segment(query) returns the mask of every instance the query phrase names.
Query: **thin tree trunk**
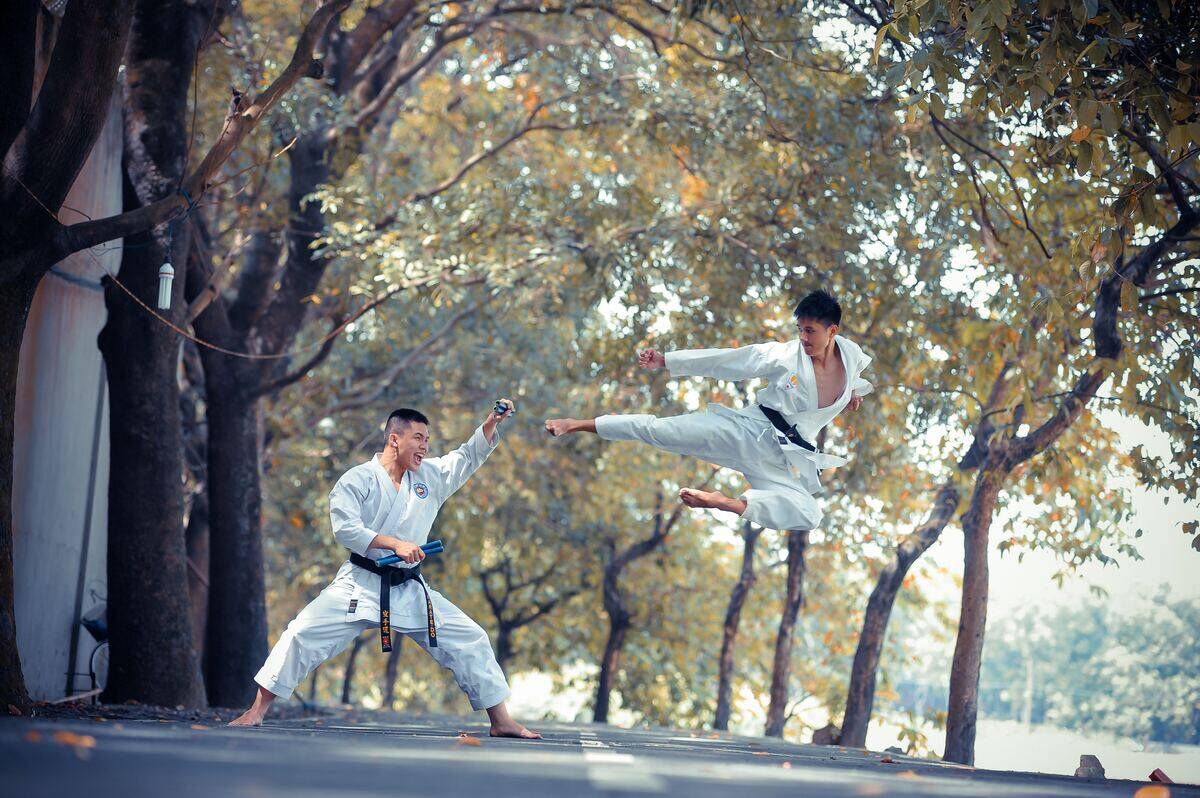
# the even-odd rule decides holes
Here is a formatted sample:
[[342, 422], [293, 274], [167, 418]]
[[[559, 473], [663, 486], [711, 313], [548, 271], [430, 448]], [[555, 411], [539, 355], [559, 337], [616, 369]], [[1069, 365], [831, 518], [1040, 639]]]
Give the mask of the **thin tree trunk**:
[[620, 659], [627, 633], [631, 625], [629, 619], [620, 616], [610, 619], [609, 632], [601, 662], [593, 720], [598, 723], [607, 723], [608, 719], [613, 682], [620, 663]]
[[370, 635], [359, 635], [355, 640], [353, 644], [346, 663], [341, 694], [341, 704], [346, 705], [351, 704], [354, 677], [355, 673], [356, 660], [364, 644]]
[[944, 760], [973, 765], [978, 701], [979, 679], [986, 623], [988, 592], [988, 534], [997, 499], [1004, 475], [985, 464], [978, 477], [969, 507], [962, 520], [965, 547], [962, 598], [957, 638], [951, 668]]
[[953, 484], [948, 482], [942, 486], [935, 498], [933, 508], [927, 521], [897, 546], [891, 560], [882, 570], [869, 599], [853, 663], [839, 745], [863, 748], [872, 711], [878, 667], [890, 617], [897, 595], [910, 568], [940, 536], [959, 504], [959, 495]]
[[0, 712], [12, 706], [23, 712], [29, 709], [30, 703], [17, 646], [13, 556], [12, 498], [17, 375], [21, 342], [38, 280], [29, 274], [11, 280], [0, 292]]
[[515, 629], [501, 619], [497, 618], [498, 623], [497, 632], [494, 643], [495, 652], [497, 661], [500, 665], [502, 670], [507, 673], [508, 662], [512, 657], [514, 652], [512, 639]]
[[385, 668], [385, 673], [382, 705], [384, 709], [394, 709], [395, 699], [395, 687], [404, 636], [399, 635], [394, 637], [392, 652], [389, 653]]
[[787, 590], [774, 653], [769, 705], [767, 715], [765, 732], [767, 736], [782, 737], [787, 718], [786, 709], [794, 629], [798, 614], [803, 602], [803, 584], [805, 565], [804, 559], [809, 535], [809, 530], [792, 530], [787, 533], [788, 556], [787, 565]]
[[732, 706], [732, 682], [734, 670], [734, 654], [743, 606], [756, 580], [754, 559], [755, 547], [763, 529], [745, 521], [742, 536], [744, 544], [741, 570], [738, 581], [734, 584], [726, 611], [719, 660], [719, 674], [714, 729], [728, 730]]

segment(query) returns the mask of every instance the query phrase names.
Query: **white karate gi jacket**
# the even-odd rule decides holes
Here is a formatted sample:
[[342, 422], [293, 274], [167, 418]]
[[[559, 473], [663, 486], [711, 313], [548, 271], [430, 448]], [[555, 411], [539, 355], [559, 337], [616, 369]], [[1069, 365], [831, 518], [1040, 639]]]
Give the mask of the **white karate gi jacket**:
[[[835, 338], [846, 374], [846, 384], [840, 397], [828, 407], [818, 409], [818, 394], [812, 361], [797, 339], [785, 342], [765, 342], [732, 349], [709, 349], [676, 351], [665, 354], [666, 366], [673, 377], [698, 376], [735, 381], [764, 377], [769, 383], [758, 391], [754, 401], [737, 411], [717, 404], [709, 407], [711, 411], [751, 418], [770, 427], [770, 434], [774, 434], [774, 429], [759, 408], [760, 404], [776, 409], [796, 428], [804, 439], [815, 445], [818, 433], [842, 411], [853, 396], [864, 396], [873, 390], [872, 384], [860, 375], [872, 360], [857, 344], [838, 334]], [[846, 458], [806, 450], [775, 434], [790, 468], [802, 478], [803, 483], [820, 490], [816, 471], [845, 464]]]
[[[337, 542], [357, 554], [376, 560], [393, 554], [389, 550], [368, 547], [377, 534], [389, 535], [420, 545], [428, 542], [429, 533], [440, 507], [482, 464], [499, 443], [499, 427], [494, 441], [488, 441], [480, 425], [468, 441], [446, 455], [424, 459], [417, 470], [406, 472], [399, 492], [376, 456], [346, 472], [338, 481], [329, 495], [331, 524]], [[346, 561], [339, 570], [333, 583], [346, 582], [353, 586], [346, 621], [379, 620], [379, 577]], [[393, 627], [423, 626], [427, 617], [423, 590], [414, 580], [391, 587], [391, 611]], [[435, 618], [440, 620], [441, 615], [434, 601]], [[401, 562], [389, 567], [414, 567]]]

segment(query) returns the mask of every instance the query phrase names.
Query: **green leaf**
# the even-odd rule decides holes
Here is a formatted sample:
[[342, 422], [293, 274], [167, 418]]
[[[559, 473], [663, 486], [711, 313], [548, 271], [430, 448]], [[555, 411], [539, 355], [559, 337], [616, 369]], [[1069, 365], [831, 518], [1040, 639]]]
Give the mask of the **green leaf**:
[[1118, 103], [1112, 102], [1106, 102], [1101, 107], [1101, 124], [1106, 133], [1113, 135], [1118, 131], [1121, 125], [1122, 115]]

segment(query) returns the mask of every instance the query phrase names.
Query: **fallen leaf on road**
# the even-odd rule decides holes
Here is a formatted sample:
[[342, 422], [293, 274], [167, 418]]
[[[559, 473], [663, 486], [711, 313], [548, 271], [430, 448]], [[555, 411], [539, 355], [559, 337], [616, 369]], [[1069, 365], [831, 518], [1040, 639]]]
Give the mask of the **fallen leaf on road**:
[[24, 739], [29, 742], [40, 742], [42, 738], [42, 734], [36, 730], [31, 730], [24, 735]]
[[209, 727], [203, 725], [197, 724], [191, 724], [191, 728], [195, 730], [207, 730]]
[[104, 722], [108, 722], [108, 718], [98, 717], [92, 717], [91, 720], [102, 723]]
[[480, 740], [472, 735], [465, 733], [460, 733], [457, 739], [457, 743], [460, 745], [473, 746], [471, 747], [481, 746], [482, 744]]
[[70, 746], [79, 759], [87, 759], [89, 750], [96, 746], [95, 738], [89, 735], [82, 735], [63, 730], [54, 733], [53, 738], [56, 743]]
[[1160, 785], [1150, 785], [1138, 789], [1134, 794], [1134, 798], [1170, 798], [1170, 791], [1168, 787]]
[[880, 761], [884, 764], [894, 764], [895, 760], [889, 756], [884, 756]]

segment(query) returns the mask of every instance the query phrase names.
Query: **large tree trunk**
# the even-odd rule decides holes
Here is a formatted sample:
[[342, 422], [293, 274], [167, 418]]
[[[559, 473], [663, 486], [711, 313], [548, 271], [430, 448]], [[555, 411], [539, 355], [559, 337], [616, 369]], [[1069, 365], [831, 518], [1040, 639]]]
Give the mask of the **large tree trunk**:
[[[210, 600], [206, 646], [205, 674], [210, 700], [215, 706], [242, 706], [254, 699], [253, 677], [267, 654], [267, 625], [262, 553], [260, 403], [258, 392], [266, 376], [258, 363], [207, 350], [201, 353], [206, 375], [209, 440], [210, 553]], [[315, 291], [328, 262], [312, 250], [312, 244], [325, 228], [319, 202], [306, 201], [329, 177], [324, 138], [317, 136], [301, 140], [288, 152], [292, 171], [289, 195], [288, 263], [275, 296], [266, 308], [235, 306], [227, 319], [216, 306], [197, 319], [197, 328], [237, 352], [257, 347], [268, 352], [284, 352], [302, 325], [309, 306], [306, 299]], [[243, 282], [244, 290], [258, 289]], [[268, 273], [261, 279], [274, 280]]]
[[12, 705], [24, 713], [30, 704], [18, 651], [16, 633], [13, 551], [12, 507], [13, 453], [15, 431], [14, 416], [16, 404], [17, 375], [21, 342], [37, 283], [37, 278], [29, 274], [8, 282], [0, 293], [0, 712]]
[[[156, 704], [196, 706], [204, 704], [198, 652], [192, 633], [183, 509], [183, 450], [178, 373], [181, 338], [111, 284], [105, 289], [109, 319], [99, 338], [109, 381], [111, 403], [109, 511], [108, 608], [112, 654], [106, 696], [111, 701], [134, 699]], [[188, 89], [209, 10], [185, 1], [138, 0], [135, 7], [124, 82], [128, 206], [144, 206], [173, 195], [183, 178], [188, 154]], [[189, 226], [178, 220], [126, 247], [118, 279], [149, 306], [157, 303], [159, 266], [168, 261], [184, 271], [189, 241]], [[173, 282], [171, 309], [161, 313], [179, 326], [186, 315], [182, 278]]]
[[261, 531], [261, 474], [259, 458], [259, 401], [244, 396], [239, 364], [226, 363], [219, 367], [211, 361], [228, 358], [218, 352], [206, 352], [209, 452], [208, 485], [210, 504], [209, 535], [210, 567], [209, 609], [205, 650], [205, 674], [210, 702], [215, 706], [237, 707], [249, 704], [256, 688], [252, 679], [267, 655], [267, 627]]
[[[55, 216], [108, 119], [117, 72], [129, 30], [132, 1], [70, 4], [63, 22], [40, 40], [58, 44], [44, 68], [38, 67], [39, 21], [51, 19], [34, 0], [9, 0], [0, 13], [0, 63], [3, 67], [0, 113], [0, 160], [5, 166], [0, 178], [0, 215], [5, 221], [5, 234], [0, 239], [0, 567], [0, 712], [11, 706], [23, 711], [30, 706], [17, 647], [14, 590], [12, 501], [17, 373], [22, 340], [37, 283], [57, 258], [47, 249], [56, 229]], [[44, 102], [32, 103], [38, 78], [46, 92]]]
[[614, 679], [620, 663], [620, 659], [627, 633], [631, 625], [630, 619], [618, 615], [617, 617], [610, 617], [609, 631], [601, 661], [593, 719], [596, 723], [607, 723]]
[[869, 599], [852, 667], [845, 713], [838, 743], [844, 746], [863, 747], [872, 712], [878, 667], [890, 617], [897, 595], [910, 568], [939, 537], [960, 503], [958, 493], [952, 483], [947, 483], [938, 491], [928, 520], [897, 546], [892, 559], [882, 570]]
[[788, 556], [787, 563], [787, 590], [775, 645], [770, 692], [770, 701], [767, 713], [765, 735], [782, 737], [787, 718], [786, 711], [794, 628], [803, 600], [804, 558], [809, 535], [809, 530], [792, 530], [787, 533]]
[[988, 593], [988, 536], [997, 498], [1003, 481], [1003, 472], [985, 462], [978, 476], [969, 507], [962, 520], [965, 548], [961, 606], [957, 638], [951, 668], [944, 760], [973, 765], [980, 668], [984, 641]]
[[742, 534], [744, 545], [740, 576], [732, 589], [725, 616], [722, 641], [719, 658], [719, 673], [714, 730], [728, 730], [732, 706], [732, 681], [734, 670], [734, 653], [740, 622], [740, 618], [746, 599], [756, 580], [754, 560], [755, 547], [763, 529], [746, 521]]
[[[160, 705], [197, 707], [205, 704], [196, 648], [192, 639], [183, 519], [182, 454], [177, 370], [180, 339], [111, 283], [105, 290], [109, 316], [99, 338], [111, 393], [108, 549], [108, 618], [110, 630], [111, 660], [105, 700], [115, 703], [131, 699]], [[164, 241], [140, 235], [125, 249], [118, 278], [146, 303], [154, 305], [158, 289], [158, 268], [167, 253]], [[170, 316], [182, 319], [182, 281], [176, 281]], [[180, 263], [186, 248], [186, 232], [175, 235], [174, 262]]]
[[356, 661], [361, 650], [369, 635], [359, 635], [355, 640], [350, 651], [345, 668], [341, 696], [341, 704], [346, 705], [351, 704], [352, 698]]

